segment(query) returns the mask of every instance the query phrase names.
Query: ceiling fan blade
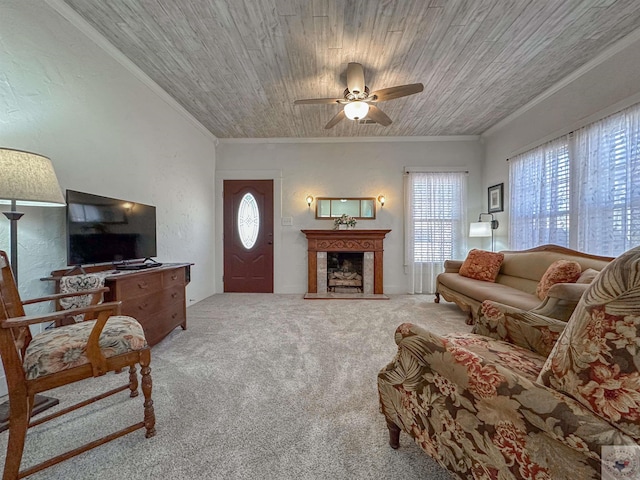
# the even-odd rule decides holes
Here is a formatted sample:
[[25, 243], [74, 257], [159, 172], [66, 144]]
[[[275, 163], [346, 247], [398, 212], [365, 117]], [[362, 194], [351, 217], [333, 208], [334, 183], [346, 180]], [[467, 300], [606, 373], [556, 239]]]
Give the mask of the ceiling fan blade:
[[338, 123], [345, 118], [345, 115], [344, 110], [340, 110], [325, 126], [324, 129], [329, 129], [333, 127]]
[[359, 94], [365, 91], [364, 71], [362, 65], [358, 63], [352, 62], [348, 64], [347, 73], [347, 86], [349, 91], [353, 94]]
[[371, 104], [370, 103], [368, 112], [367, 117], [368, 118], [375, 121], [375, 122], [384, 126], [389, 126], [393, 121], [380, 109], [376, 106]]
[[410, 84], [386, 88], [374, 92], [369, 96], [374, 97], [377, 102], [385, 101], [394, 99], [406, 96], [415, 94], [423, 91], [424, 87], [422, 83], [417, 83], [413, 84]]
[[344, 99], [328, 98], [319, 98], [317, 99], [305, 99], [295, 100], [294, 103], [295, 105], [308, 104], [328, 104], [339, 103], [339, 101]]

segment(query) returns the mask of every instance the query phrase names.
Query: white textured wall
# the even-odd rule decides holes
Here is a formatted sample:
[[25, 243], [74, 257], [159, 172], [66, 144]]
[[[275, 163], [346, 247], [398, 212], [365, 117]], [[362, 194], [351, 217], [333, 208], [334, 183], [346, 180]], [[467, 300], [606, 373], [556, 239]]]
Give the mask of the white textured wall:
[[505, 214], [502, 213], [499, 243], [499, 248], [508, 248], [507, 234], [508, 230], [508, 164], [505, 160], [514, 154], [538, 145], [640, 101], [640, 36], [637, 32], [628, 38], [639, 39], [633, 41], [625, 40], [613, 49], [617, 52], [606, 57], [594, 67], [579, 75], [574, 75], [564, 86], [499, 128], [491, 129], [483, 137], [486, 146], [485, 159], [484, 188], [500, 182], [505, 182]]
[[[216, 291], [222, 291], [222, 178], [277, 178], [275, 184], [276, 192], [274, 244], [276, 293], [305, 293], [307, 284], [307, 242], [300, 229], [329, 229], [333, 227], [332, 220], [315, 220], [314, 205], [309, 209], [305, 201], [306, 195], [336, 197], [376, 197], [380, 194], [385, 194], [387, 202], [375, 220], [360, 220], [356, 228], [371, 229], [392, 229], [385, 241], [384, 264], [384, 289], [386, 293], [405, 293], [407, 289], [407, 277], [403, 270], [403, 170], [405, 166], [444, 167], [466, 167], [469, 171], [469, 219], [475, 219], [480, 211], [483, 148], [479, 141], [387, 141], [381, 139], [375, 142], [295, 143], [280, 143], [265, 141], [242, 143], [221, 141], [217, 149], [216, 178], [218, 196], [216, 221], [217, 259]], [[280, 217], [293, 217], [293, 226], [280, 226]]]
[[[34, 151], [51, 157], [63, 191], [67, 188], [155, 205], [157, 209], [158, 239], [158, 259], [164, 262], [193, 261], [192, 281], [188, 289], [188, 304], [214, 294], [214, 202], [215, 138], [207, 133], [173, 103], [151, 88], [45, 3], [19, 0], [3, 0], [0, 9], [0, 146]], [[23, 297], [27, 298], [51, 292], [52, 284], [38, 281], [52, 270], [66, 267], [64, 208], [23, 208], [26, 213], [19, 225], [20, 290]], [[8, 221], [0, 216], [0, 249], [9, 250]]]

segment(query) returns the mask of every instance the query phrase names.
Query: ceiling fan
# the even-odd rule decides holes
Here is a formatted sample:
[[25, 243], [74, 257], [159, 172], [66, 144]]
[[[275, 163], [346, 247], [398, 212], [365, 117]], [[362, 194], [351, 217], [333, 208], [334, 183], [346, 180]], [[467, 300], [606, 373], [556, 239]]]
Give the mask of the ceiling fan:
[[347, 71], [347, 85], [342, 98], [324, 98], [295, 100], [294, 105], [313, 104], [330, 104], [335, 103], [345, 106], [325, 125], [325, 129], [330, 129], [346, 117], [352, 120], [361, 120], [368, 119], [384, 126], [390, 125], [393, 121], [374, 103], [386, 101], [418, 93], [424, 89], [422, 82], [392, 87], [370, 92], [364, 81], [364, 70], [361, 64], [353, 62], [348, 64]]

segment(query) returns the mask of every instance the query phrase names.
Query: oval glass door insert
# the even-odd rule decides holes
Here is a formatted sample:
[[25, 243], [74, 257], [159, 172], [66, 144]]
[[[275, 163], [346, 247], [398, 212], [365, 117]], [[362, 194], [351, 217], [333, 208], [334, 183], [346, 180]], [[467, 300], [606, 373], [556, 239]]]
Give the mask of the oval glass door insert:
[[256, 243], [259, 231], [260, 225], [258, 204], [254, 196], [250, 193], [246, 193], [241, 199], [238, 211], [237, 222], [239, 235], [242, 245], [248, 250], [252, 248]]

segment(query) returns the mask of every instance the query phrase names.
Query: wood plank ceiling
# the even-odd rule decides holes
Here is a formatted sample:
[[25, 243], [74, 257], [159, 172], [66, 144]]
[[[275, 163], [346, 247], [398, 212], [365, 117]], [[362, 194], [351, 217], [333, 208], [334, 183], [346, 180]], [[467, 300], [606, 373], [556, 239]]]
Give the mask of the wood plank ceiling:
[[[469, 135], [480, 134], [640, 26], [640, 0], [189, 0], [64, 0], [218, 138]], [[293, 105], [294, 98], [341, 97], [346, 85], [346, 63], [358, 62], [364, 65], [366, 84], [372, 90], [421, 81], [426, 88], [423, 93], [378, 104], [394, 121], [387, 127], [344, 120], [329, 131], [323, 127], [340, 109], [338, 105]]]

